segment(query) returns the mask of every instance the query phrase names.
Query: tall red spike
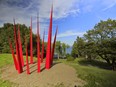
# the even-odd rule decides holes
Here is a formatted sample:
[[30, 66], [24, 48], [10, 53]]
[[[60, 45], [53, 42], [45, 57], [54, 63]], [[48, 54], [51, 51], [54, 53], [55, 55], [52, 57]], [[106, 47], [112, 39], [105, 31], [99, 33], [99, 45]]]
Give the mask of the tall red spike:
[[9, 37], [9, 41], [10, 49], [11, 50], [14, 63], [15, 69], [18, 70], [17, 61], [15, 56], [13, 46], [12, 48], [12, 44]]
[[39, 21], [37, 16], [37, 62], [38, 70], [37, 68], [38, 74], [41, 70], [40, 69], [40, 41], [39, 28]]
[[30, 33], [30, 63], [33, 64], [33, 46], [32, 33], [32, 18], [31, 16], [31, 20]]
[[22, 67], [24, 66], [24, 61], [23, 57], [22, 44], [20, 34], [20, 28], [18, 24], [18, 37], [19, 49], [21, 61]]
[[16, 29], [15, 20], [14, 21], [14, 32], [15, 42], [16, 48], [17, 60], [18, 68], [18, 72], [19, 74], [23, 72], [22, 66], [21, 62], [19, 49], [19, 45], [17, 37]]
[[52, 50], [52, 52], [51, 57], [52, 55], [51, 60], [51, 66], [53, 63], [53, 59], [55, 46], [57, 33], [58, 31], [58, 25], [57, 27], [54, 39]]
[[44, 40], [45, 32], [44, 30], [43, 36], [42, 47], [41, 59], [41, 64], [43, 62], [44, 54]]
[[16, 30], [15, 19], [14, 20], [14, 38], [16, 51], [16, 55], [18, 56], [18, 49], [17, 46], [18, 48], [17, 44], [18, 46], [17, 41]]
[[28, 61], [28, 45], [27, 47], [26, 37], [25, 39], [26, 51], [26, 62], [27, 74], [30, 74], [29, 64]]
[[46, 69], [49, 69], [51, 66], [51, 45], [52, 33], [52, 17], [53, 11], [53, 7], [52, 5], [50, 18], [50, 23], [49, 27], [48, 38], [47, 48], [46, 52], [47, 50], [46, 59]]

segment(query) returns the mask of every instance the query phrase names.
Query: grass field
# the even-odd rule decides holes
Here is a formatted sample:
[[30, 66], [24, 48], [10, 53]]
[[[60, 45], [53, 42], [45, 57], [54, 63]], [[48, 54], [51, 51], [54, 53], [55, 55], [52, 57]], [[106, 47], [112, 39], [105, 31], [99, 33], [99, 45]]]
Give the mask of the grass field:
[[[13, 64], [12, 55], [10, 54], [0, 54], [0, 69], [5, 66], [11, 64]], [[14, 84], [8, 81], [5, 81], [0, 78], [0, 83], [0, 87], [12, 87], [10, 86]], [[1, 78], [1, 70], [0, 72], [0, 76]]]
[[[85, 81], [86, 81], [86, 85], [83, 87], [116, 87], [116, 72], [102, 68], [103, 67], [99, 67], [101, 66], [99, 65], [106, 66], [106, 64], [104, 64], [101, 62], [93, 62], [90, 64], [82, 59], [80, 58], [78, 58], [71, 62], [69, 62], [64, 59], [58, 60], [58, 62], [62, 62], [71, 66], [75, 68], [77, 73], [77, 76]], [[10, 54], [0, 54], [0, 69], [5, 66], [11, 64], [13, 64], [12, 55]], [[10, 86], [14, 84], [8, 81], [3, 81], [1, 78], [0, 80], [0, 87], [12, 87]], [[61, 86], [56, 86], [59, 87], [63, 87]], [[1, 73], [0, 75], [1, 77]]]

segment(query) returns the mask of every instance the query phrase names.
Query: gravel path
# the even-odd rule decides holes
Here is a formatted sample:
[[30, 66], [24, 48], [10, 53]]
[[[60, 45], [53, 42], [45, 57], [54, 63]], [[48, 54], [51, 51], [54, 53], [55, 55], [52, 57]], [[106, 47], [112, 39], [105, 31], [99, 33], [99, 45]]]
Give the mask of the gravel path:
[[37, 63], [33, 64], [31, 64], [30, 67], [31, 74], [29, 75], [26, 74], [26, 67], [24, 67], [24, 72], [21, 74], [17, 74], [19, 73], [15, 70], [13, 65], [9, 66], [6, 67], [2, 69], [1, 79], [2, 78], [4, 80], [9, 80], [11, 82], [18, 84], [18, 87], [52, 87], [60, 85], [60, 87], [64, 86], [67, 87], [78, 87], [80, 85], [82, 86], [84, 83], [85, 82], [78, 78], [77, 77], [75, 69], [69, 66], [62, 63], [57, 63], [53, 65], [54, 66], [50, 68], [52, 69], [46, 70], [44, 67], [45, 64], [43, 62], [41, 65], [41, 73], [37, 73]]

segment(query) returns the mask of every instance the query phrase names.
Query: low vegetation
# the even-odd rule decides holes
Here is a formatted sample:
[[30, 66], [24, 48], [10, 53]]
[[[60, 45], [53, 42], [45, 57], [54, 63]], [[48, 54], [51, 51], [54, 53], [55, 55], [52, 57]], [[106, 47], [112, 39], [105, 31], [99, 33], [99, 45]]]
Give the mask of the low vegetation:
[[1, 73], [1, 68], [3, 68], [8, 65], [13, 64], [12, 55], [10, 54], [0, 54], [0, 87], [11, 87], [13, 84], [14, 86], [14, 84], [8, 81], [5, 81], [1, 79], [1, 75], [2, 71]]
[[68, 61], [64, 59], [65, 60], [59, 60], [59, 61], [69, 65], [75, 68], [77, 73], [77, 77], [78, 77], [87, 82], [85, 86], [84, 84], [84, 87], [115, 87], [116, 85], [116, 73], [113, 71], [107, 69], [107, 68], [105, 69], [101, 67], [98, 66], [101, 66], [106, 67], [106, 62], [96, 61], [95, 60], [90, 63], [91, 62], [82, 58], [76, 58], [75, 60], [71, 62], [72, 61], [68, 62]]

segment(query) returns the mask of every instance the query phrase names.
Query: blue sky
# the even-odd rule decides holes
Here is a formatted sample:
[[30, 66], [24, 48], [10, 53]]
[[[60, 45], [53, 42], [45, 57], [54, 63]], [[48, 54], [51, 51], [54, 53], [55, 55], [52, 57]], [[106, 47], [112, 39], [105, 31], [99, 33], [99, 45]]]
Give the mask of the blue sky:
[[40, 31], [41, 37], [43, 34], [44, 28], [46, 32], [46, 42], [47, 40], [47, 35], [49, 23], [49, 19], [51, 6], [53, 4], [54, 11], [53, 16], [53, 37], [56, 29], [57, 24], [59, 28], [58, 33], [57, 40], [59, 40], [70, 45], [73, 45], [73, 43], [76, 39], [77, 36], [81, 36], [88, 30], [93, 28], [95, 24], [99, 22], [101, 20], [107, 20], [108, 18], [115, 19], [116, 19], [116, 0], [0, 0], [0, 26], [4, 26], [2, 25], [7, 22], [13, 23], [13, 18], [15, 18], [17, 23], [26, 24], [24, 25], [30, 26], [30, 18], [32, 15], [33, 21], [33, 32], [36, 33], [36, 22], [37, 12], [39, 13], [40, 21]]

